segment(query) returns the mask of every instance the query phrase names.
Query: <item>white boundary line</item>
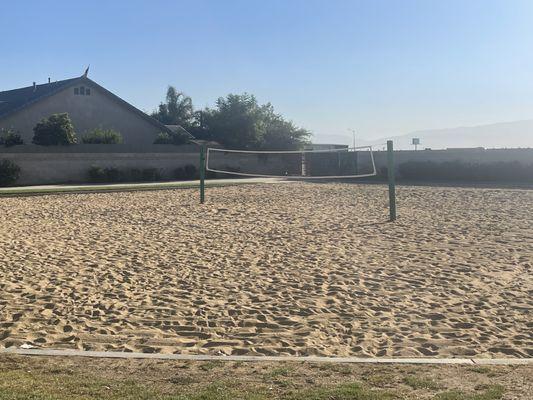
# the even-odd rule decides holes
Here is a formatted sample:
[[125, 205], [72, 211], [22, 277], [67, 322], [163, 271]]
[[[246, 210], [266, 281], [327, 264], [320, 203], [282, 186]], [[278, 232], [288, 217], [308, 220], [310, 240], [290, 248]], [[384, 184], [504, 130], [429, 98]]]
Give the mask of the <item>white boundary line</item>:
[[[237, 150], [213, 148], [207, 148], [205, 166], [206, 171], [221, 173], [232, 175], [253, 177], [274, 178], [283, 178], [304, 180], [321, 179], [332, 179], [355, 178], [359, 178], [375, 176], [377, 175], [377, 171], [373, 153], [372, 146], [363, 146], [344, 149], [322, 150], [283, 151], [257, 151]], [[231, 171], [214, 169], [209, 167], [209, 162], [210, 152], [242, 153], [257, 154], [286, 154], [332, 152], [347, 152], [351, 150], [365, 149], [365, 148], [369, 149], [373, 169], [373, 173], [355, 175], [333, 176], [309, 176], [289, 175], [285, 176], [281, 175], [275, 175], [255, 174], [235, 172]]]
[[533, 365], [533, 358], [474, 359], [468, 358], [380, 358], [344, 357], [295, 356], [233, 356], [193, 355], [125, 352], [101, 351], [96, 351], [45, 349], [24, 349], [9, 347], [0, 350], [0, 354], [14, 354], [32, 356], [58, 356], [104, 358], [173, 360], [182, 361], [213, 361], [262, 362], [301, 362], [324, 363], [349, 363], [372, 364], [421, 364], [448, 365], [452, 364], [481, 365]]

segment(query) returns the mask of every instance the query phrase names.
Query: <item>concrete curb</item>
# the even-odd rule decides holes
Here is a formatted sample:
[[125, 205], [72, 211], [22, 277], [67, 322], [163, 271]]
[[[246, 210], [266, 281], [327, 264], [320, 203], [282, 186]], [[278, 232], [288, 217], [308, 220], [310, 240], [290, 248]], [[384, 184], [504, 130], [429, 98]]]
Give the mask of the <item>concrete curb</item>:
[[445, 358], [373, 358], [351, 357], [328, 357], [306, 356], [230, 356], [169, 354], [99, 351], [68, 350], [46, 349], [24, 349], [9, 347], [11, 348], [0, 349], [0, 354], [13, 354], [31, 356], [52, 356], [75, 357], [107, 358], [130, 359], [145, 359], [191, 361], [226, 361], [249, 362], [301, 362], [324, 363], [354, 363], [377, 364], [419, 364], [448, 365], [452, 364], [481, 365], [533, 365], [533, 358], [527, 358], [519, 359], [515, 358], [491, 359]]
[[[44, 185], [32, 186], [0, 187], [0, 197], [34, 196], [43, 195], [93, 193], [102, 193], [125, 192], [159, 190], [188, 189], [194, 189], [199, 188], [199, 180], [193, 181], [171, 181], [153, 182], [131, 183], [97, 184], [63, 185]], [[215, 187], [230, 186], [252, 184], [266, 184], [289, 183], [293, 181], [271, 178], [239, 178], [237, 179], [214, 179], [206, 180], [206, 187]]]

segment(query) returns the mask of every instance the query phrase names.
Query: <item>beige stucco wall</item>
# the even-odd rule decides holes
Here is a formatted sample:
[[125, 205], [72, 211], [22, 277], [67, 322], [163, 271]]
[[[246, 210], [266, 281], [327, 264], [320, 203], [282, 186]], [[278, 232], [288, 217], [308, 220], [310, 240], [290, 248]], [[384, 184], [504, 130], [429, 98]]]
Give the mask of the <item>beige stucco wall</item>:
[[[10, 159], [21, 167], [21, 175], [17, 185], [81, 182], [87, 181], [90, 166], [113, 167], [121, 169], [142, 168], [159, 168], [166, 179], [172, 179], [174, 169], [190, 164], [199, 166], [199, 147], [195, 145], [178, 146], [164, 145], [137, 146], [121, 145], [35, 146], [0, 147], [0, 159]], [[500, 150], [476, 150], [456, 151], [452, 150], [434, 151], [395, 151], [395, 162], [396, 166], [408, 161], [432, 161], [436, 162], [457, 161], [486, 164], [497, 162], [517, 162], [527, 165], [533, 164], [533, 149], [504, 149]], [[283, 170], [278, 169], [288, 160], [276, 155], [266, 157], [212, 157], [209, 164], [211, 168], [218, 168], [222, 170], [234, 169], [244, 173], [275, 174], [283, 175]], [[367, 164], [369, 159], [369, 152], [359, 152], [360, 173], [369, 173]], [[386, 166], [386, 152], [380, 151], [374, 153], [378, 170]]]
[[91, 88], [91, 95], [74, 95], [74, 87], [70, 87], [56, 94], [42, 100], [0, 121], [0, 128], [13, 128], [19, 131], [26, 144], [30, 144], [33, 137], [33, 129], [38, 121], [55, 113], [67, 112], [72, 120], [75, 130], [79, 138], [87, 131], [99, 127], [116, 130], [122, 134], [125, 144], [152, 144], [160, 129], [147, 121], [124, 106], [103, 93], [97, 88], [87, 82], [82, 85]]
[[[407, 150], [395, 151], [394, 156], [396, 166], [409, 161], [430, 161], [438, 163], [445, 162], [453, 162], [457, 161], [465, 163], [481, 164], [485, 164], [501, 162], [517, 162], [527, 165], [533, 164], [533, 149], [474, 149], [424, 150], [415, 151], [413, 150]], [[378, 169], [387, 166], [387, 151], [376, 151], [374, 154], [375, 162]]]
[[158, 168], [165, 179], [173, 179], [175, 169], [187, 165], [199, 166], [199, 148], [195, 146], [172, 146], [158, 145], [146, 146], [143, 152], [134, 152], [126, 145], [79, 145], [75, 146], [18, 146], [7, 149], [0, 147], [0, 159], [9, 159], [16, 163], [21, 169], [20, 177], [16, 184], [24, 185], [70, 183], [80, 183], [88, 181], [88, 171], [92, 166], [107, 167], [114, 167], [120, 170], [154, 168]]

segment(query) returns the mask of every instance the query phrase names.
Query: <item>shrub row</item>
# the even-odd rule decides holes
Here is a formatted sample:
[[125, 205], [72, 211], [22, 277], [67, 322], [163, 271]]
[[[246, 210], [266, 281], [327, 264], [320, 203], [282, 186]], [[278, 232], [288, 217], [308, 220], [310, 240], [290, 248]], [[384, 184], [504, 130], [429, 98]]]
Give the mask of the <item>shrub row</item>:
[[199, 179], [199, 172], [197, 168], [193, 165], [186, 165], [183, 167], [179, 167], [174, 170], [174, 178], [178, 180], [190, 180]]
[[119, 169], [115, 167], [108, 167], [104, 168], [97, 166], [92, 166], [88, 172], [89, 181], [97, 183], [131, 182], [146, 181], [158, 181], [162, 180], [161, 170], [156, 168], [152, 168], [138, 169], [134, 168], [130, 169]]
[[[34, 133], [32, 143], [45, 146], [56, 145], [70, 145], [79, 143], [71, 119], [67, 113], [59, 113], [40, 120], [33, 129]], [[111, 129], [96, 128], [88, 132], [80, 138], [83, 144], [119, 144], [123, 143], [123, 137], [120, 133]], [[155, 139], [154, 144], [163, 144], [182, 145], [190, 142], [190, 137], [184, 132], [176, 132], [170, 133], [162, 132]], [[0, 145], [9, 146], [24, 144], [20, 134], [11, 129], [2, 129], [0, 132]]]
[[190, 137], [183, 132], [173, 132], [170, 134], [166, 132], [159, 133], [154, 141], [154, 144], [162, 144], [181, 145], [186, 144], [190, 142]]
[[[88, 177], [90, 182], [99, 183], [130, 182], [153, 181], [160, 181], [164, 179], [161, 170], [156, 168], [134, 169], [121, 169], [114, 167], [108, 167], [104, 168], [97, 166], [92, 166], [88, 172]], [[199, 171], [196, 166], [190, 164], [175, 169], [169, 179], [184, 180], [194, 180], [199, 179]], [[210, 171], [206, 171], [206, 178], [211, 179], [224, 178], [228, 176], [224, 174], [218, 174]]]
[[82, 136], [82, 142], [85, 144], [119, 144], [123, 142], [122, 134], [111, 129], [97, 128]]

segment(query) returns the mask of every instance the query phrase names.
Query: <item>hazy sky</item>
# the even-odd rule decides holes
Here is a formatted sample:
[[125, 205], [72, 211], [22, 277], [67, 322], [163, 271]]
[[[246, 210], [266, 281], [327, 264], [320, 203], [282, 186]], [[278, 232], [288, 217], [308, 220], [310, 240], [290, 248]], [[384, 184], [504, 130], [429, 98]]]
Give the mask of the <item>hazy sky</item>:
[[212, 105], [215, 99], [228, 93], [250, 92], [256, 95], [260, 102], [272, 102], [278, 112], [318, 134], [349, 135], [346, 128], [356, 128], [361, 136], [367, 139], [410, 132], [419, 129], [452, 127], [533, 118], [533, 1], [450, 0], [390, 1], [275, 0], [219, 1], [20, 1], [0, 0], [0, 90], [31, 85], [33, 81], [59, 80], [81, 75], [87, 64], [91, 64], [91, 78], [141, 109], [152, 111], [161, 100], [169, 83], [190, 95], [196, 107]]

